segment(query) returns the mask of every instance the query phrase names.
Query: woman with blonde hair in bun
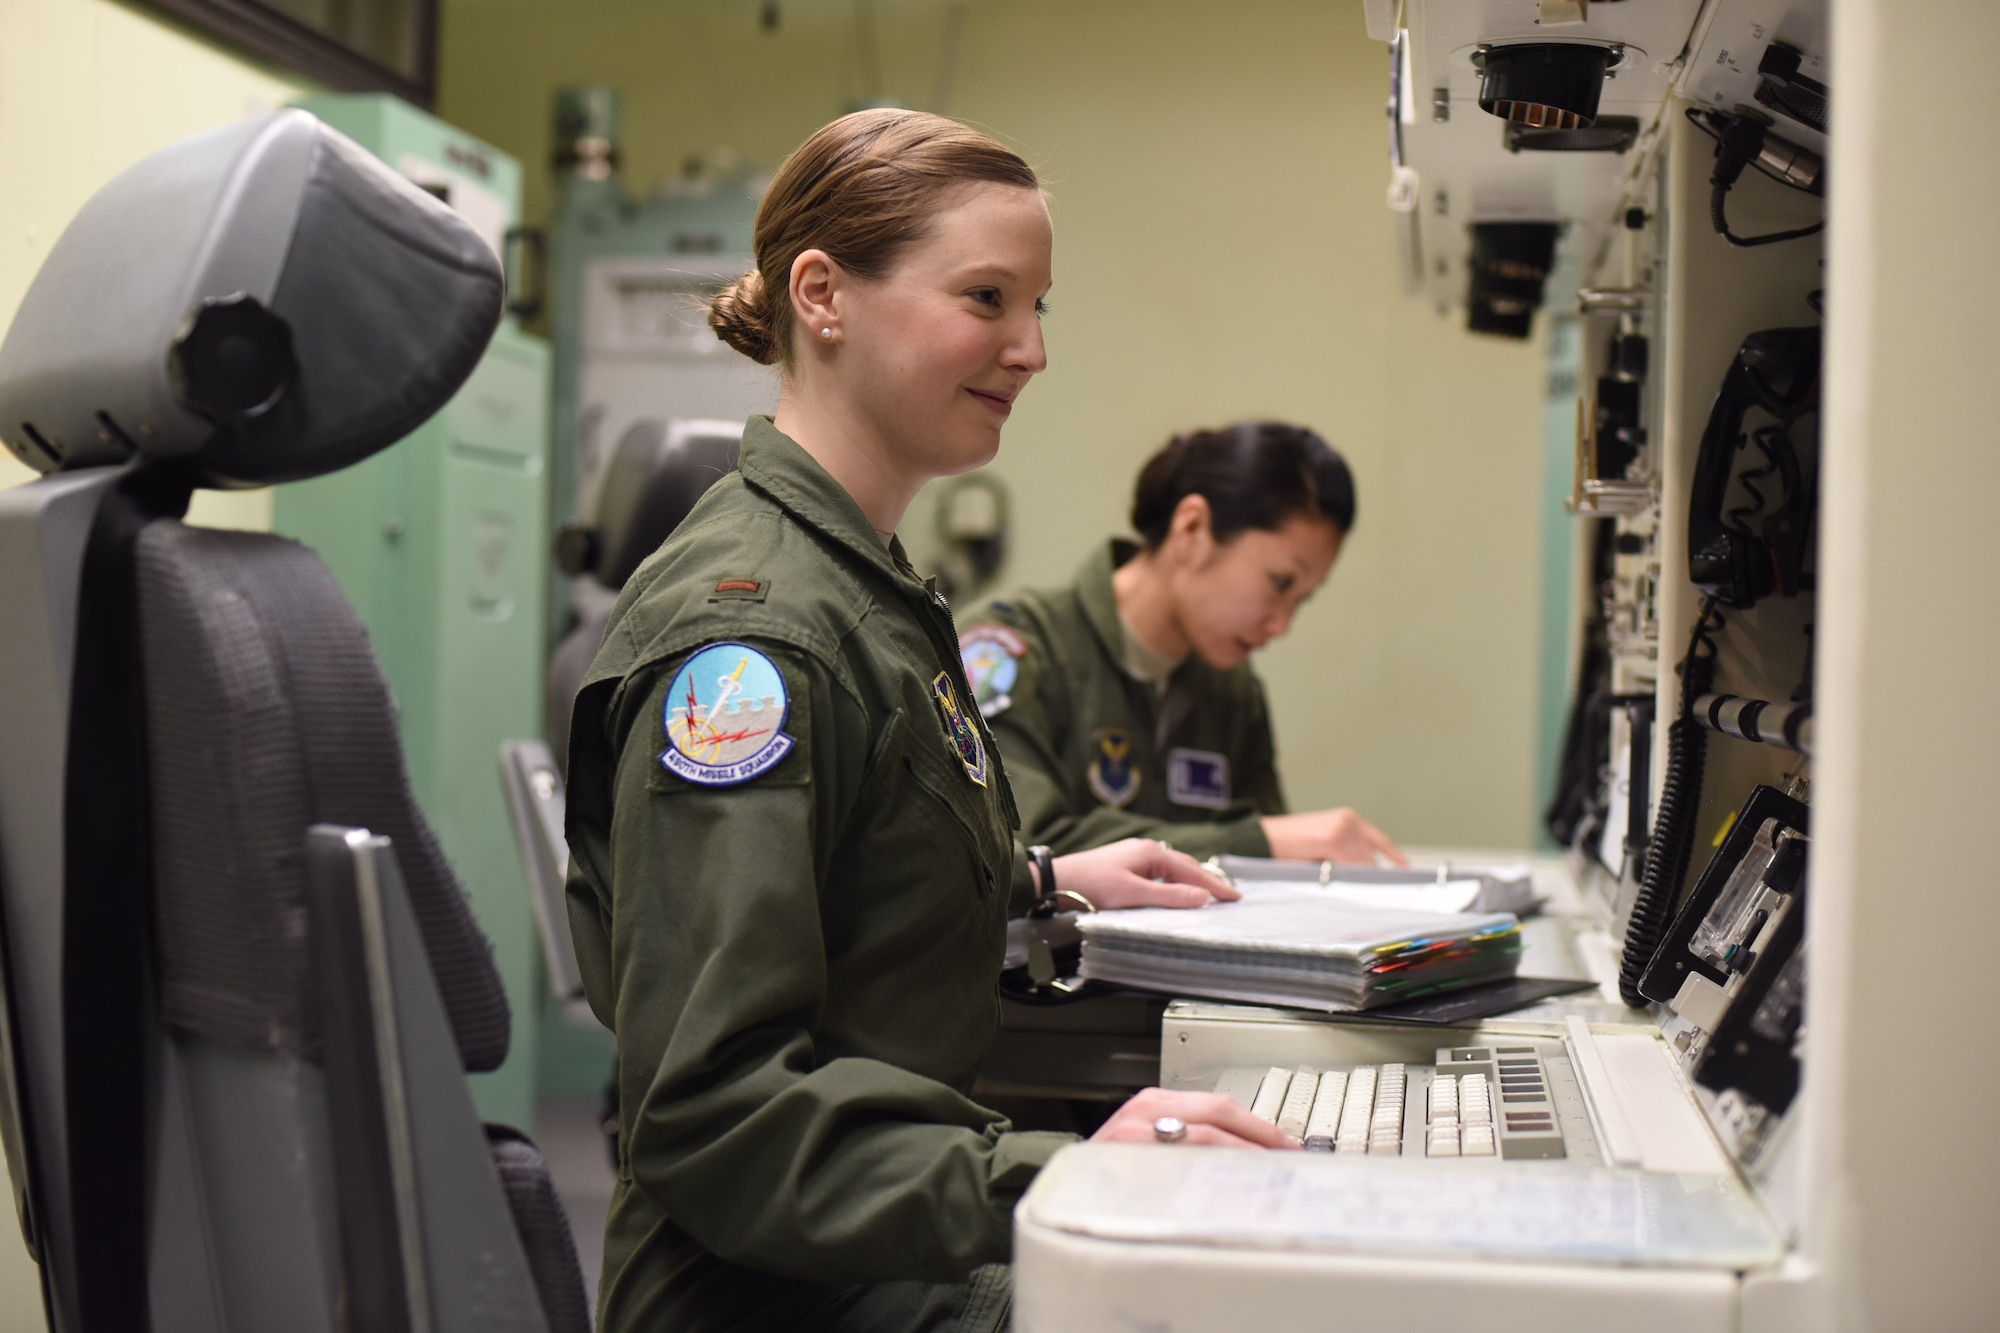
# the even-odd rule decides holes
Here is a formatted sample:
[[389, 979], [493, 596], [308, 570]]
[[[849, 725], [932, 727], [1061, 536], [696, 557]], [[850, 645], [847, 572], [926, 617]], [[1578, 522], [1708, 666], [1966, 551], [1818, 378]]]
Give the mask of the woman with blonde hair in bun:
[[[1064, 858], [1026, 855], [1005, 768], [965, 682], [950, 609], [910, 568], [894, 529], [924, 483], [989, 462], [1015, 399], [1046, 363], [1039, 314], [1051, 277], [1051, 223], [1036, 176], [1020, 157], [981, 133], [924, 113], [878, 109], [820, 129], [783, 164], [759, 210], [755, 270], [714, 299], [709, 320], [724, 342], [784, 372], [776, 416], [747, 423], [739, 472], [719, 482], [626, 585], [574, 710], [569, 765], [570, 919], [591, 1005], [619, 1042], [619, 1173], [607, 1230], [598, 1327], [605, 1331], [734, 1329], [995, 1329], [1007, 1324], [1012, 1207], [1041, 1164], [1071, 1136], [1019, 1132], [969, 1094], [996, 1027], [1006, 920], [1042, 898], [1103, 908], [1200, 905], [1235, 892], [1161, 843], [1133, 839]], [[1111, 1116], [1096, 1139], [1287, 1147], [1277, 1131], [1224, 1096], [1146, 1090]]]

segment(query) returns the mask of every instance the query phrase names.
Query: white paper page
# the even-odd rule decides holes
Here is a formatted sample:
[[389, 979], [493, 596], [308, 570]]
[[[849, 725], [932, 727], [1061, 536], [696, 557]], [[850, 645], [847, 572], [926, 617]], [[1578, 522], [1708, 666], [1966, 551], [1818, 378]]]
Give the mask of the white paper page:
[[1352, 957], [1381, 944], [1440, 937], [1457, 938], [1485, 929], [1516, 924], [1508, 914], [1443, 913], [1358, 905], [1315, 885], [1239, 885], [1245, 894], [1240, 902], [1214, 902], [1200, 909], [1142, 908], [1087, 916], [1076, 923], [1086, 939], [1127, 936], [1228, 950], [1249, 950]]
[[1238, 879], [1235, 884], [1249, 902], [1301, 901], [1306, 902], [1336, 900], [1368, 909], [1436, 913], [1459, 913], [1469, 911], [1483, 888], [1479, 879], [1458, 879], [1439, 884], [1435, 882], [1396, 884], [1334, 880], [1324, 885], [1292, 879], [1278, 880]]
[[1392, 885], [1346, 882], [1335, 879], [1320, 892], [1365, 907], [1393, 908], [1423, 912], [1460, 913], [1470, 911], [1483, 886], [1478, 879], [1452, 880], [1441, 883]]

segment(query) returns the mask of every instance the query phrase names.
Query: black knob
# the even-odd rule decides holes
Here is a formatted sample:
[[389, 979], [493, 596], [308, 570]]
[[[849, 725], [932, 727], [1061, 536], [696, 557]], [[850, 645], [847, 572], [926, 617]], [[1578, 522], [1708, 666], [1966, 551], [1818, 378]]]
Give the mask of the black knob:
[[245, 293], [205, 300], [184, 323], [172, 341], [168, 357], [169, 376], [176, 395], [187, 407], [217, 422], [251, 419], [271, 410], [298, 375], [290, 329], [285, 320]]
[[554, 556], [558, 567], [566, 576], [577, 577], [595, 571], [602, 557], [602, 539], [598, 531], [571, 519], [558, 531], [554, 544]]
[[1579, 43], [1535, 43], [1485, 48], [1476, 62], [1482, 74], [1478, 100], [1482, 109], [1502, 119], [1529, 127], [1564, 129], [1587, 128], [1596, 122], [1603, 82], [1619, 54], [1609, 47]]

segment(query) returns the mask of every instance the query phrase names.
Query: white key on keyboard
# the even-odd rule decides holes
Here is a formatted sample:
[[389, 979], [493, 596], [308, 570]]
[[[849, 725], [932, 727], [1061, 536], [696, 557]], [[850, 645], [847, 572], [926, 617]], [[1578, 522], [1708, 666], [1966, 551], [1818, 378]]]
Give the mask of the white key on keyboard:
[[1295, 1139], [1303, 1140], [1309, 1115], [1314, 1104], [1319, 1078], [1318, 1071], [1301, 1065], [1292, 1075], [1289, 1087], [1276, 1120], [1277, 1126], [1281, 1131]]
[[1253, 1115], [1268, 1122], [1275, 1123], [1284, 1104], [1287, 1091], [1292, 1078], [1291, 1071], [1282, 1068], [1274, 1067], [1268, 1071], [1260, 1085], [1250, 1109]]
[[1386, 1064], [1381, 1067], [1373, 1112], [1370, 1120], [1369, 1149], [1371, 1154], [1400, 1154], [1403, 1128], [1406, 1070], [1403, 1064]]
[[1461, 1131], [1461, 1151], [1463, 1156], [1495, 1156], [1495, 1143], [1493, 1127], [1489, 1125], [1469, 1125]]
[[1492, 1112], [1490, 1090], [1486, 1077], [1480, 1074], [1469, 1074], [1460, 1079], [1460, 1119], [1465, 1125], [1481, 1124], [1492, 1125]]
[[1446, 1074], [1438, 1074], [1430, 1086], [1429, 1100], [1430, 1117], [1433, 1121], [1448, 1115], [1455, 1121], [1458, 1115], [1459, 1101], [1456, 1077]]
[[[1341, 1108], [1348, 1075], [1343, 1071], [1324, 1071], [1320, 1074], [1316, 1092], [1303, 1137], [1308, 1147], [1317, 1150], [1331, 1151], [1338, 1128]], [[1324, 1145], [1313, 1142], [1321, 1139], [1325, 1140]]]
[[1363, 1065], [1349, 1074], [1336, 1135], [1336, 1152], [1366, 1152], [1368, 1147], [1369, 1121], [1376, 1094], [1377, 1069]]
[[1252, 1068], [1237, 1067], [1226, 1070], [1218, 1080], [1214, 1091], [1230, 1097], [1246, 1110], [1254, 1101], [1265, 1071]]

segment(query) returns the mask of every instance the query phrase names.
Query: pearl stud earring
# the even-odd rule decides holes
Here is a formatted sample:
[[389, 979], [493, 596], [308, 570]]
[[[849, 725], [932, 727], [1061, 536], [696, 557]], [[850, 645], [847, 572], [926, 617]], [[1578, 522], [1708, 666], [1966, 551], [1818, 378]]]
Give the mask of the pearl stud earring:
[[831, 327], [823, 327], [820, 331], [820, 335], [823, 340], [831, 340], [833, 333]]

